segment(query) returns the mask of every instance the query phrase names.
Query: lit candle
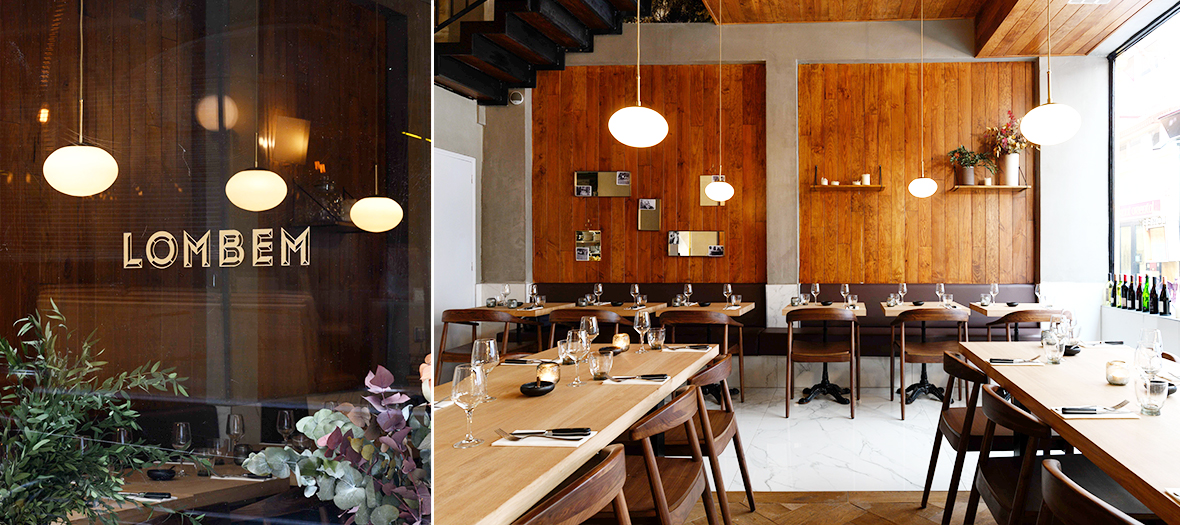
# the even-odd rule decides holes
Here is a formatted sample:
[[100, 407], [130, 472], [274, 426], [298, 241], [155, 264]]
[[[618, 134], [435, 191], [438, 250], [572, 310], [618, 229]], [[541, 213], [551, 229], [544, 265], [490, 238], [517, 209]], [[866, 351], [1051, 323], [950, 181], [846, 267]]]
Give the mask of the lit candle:
[[545, 382], [556, 384], [560, 381], [560, 367], [559, 363], [546, 362], [538, 364], [537, 369], [537, 379], [538, 383]]
[[1124, 361], [1118, 360], [1107, 362], [1106, 367], [1106, 380], [1112, 385], [1117, 385], [1119, 386], [1128, 384], [1129, 378], [1129, 371]]
[[619, 348], [623, 351], [628, 350], [630, 342], [629, 334], [625, 333], [614, 334], [612, 342], [613, 346]]

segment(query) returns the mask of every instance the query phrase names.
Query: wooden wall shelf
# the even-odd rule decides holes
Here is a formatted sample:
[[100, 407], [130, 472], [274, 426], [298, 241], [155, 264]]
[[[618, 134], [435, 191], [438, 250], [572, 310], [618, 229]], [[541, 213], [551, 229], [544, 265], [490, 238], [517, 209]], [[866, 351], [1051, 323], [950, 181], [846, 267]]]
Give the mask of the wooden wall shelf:
[[840, 185], [812, 185], [811, 188], [816, 191], [841, 191], [845, 190], [868, 191], [882, 191], [884, 187], [883, 185], [856, 185], [850, 184], [846, 185], [842, 184]]
[[966, 191], [981, 191], [1016, 192], [1020, 192], [1031, 188], [1031, 186], [1025, 185], [1016, 186], [994, 185], [990, 186], [978, 185], [953, 185], [947, 192]]

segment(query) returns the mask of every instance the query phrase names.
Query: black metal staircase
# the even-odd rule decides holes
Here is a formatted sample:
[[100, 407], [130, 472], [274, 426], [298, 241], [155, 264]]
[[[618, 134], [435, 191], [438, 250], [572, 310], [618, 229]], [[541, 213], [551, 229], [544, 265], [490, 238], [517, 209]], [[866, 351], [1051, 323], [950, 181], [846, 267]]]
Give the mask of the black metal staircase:
[[509, 88], [534, 88], [537, 70], [563, 69], [565, 52], [592, 52], [594, 34], [621, 34], [623, 23], [633, 17], [636, 9], [636, 0], [495, 0], [494, 19], [490, 21], [455, 21], [484, 3], [480, 0], [456, 13], [436, 27], [436, 33], [449, 25], [458, 23], [460, 36], [457, 42], [435, 44], [435, 83], [485, 105], [506, 105]]

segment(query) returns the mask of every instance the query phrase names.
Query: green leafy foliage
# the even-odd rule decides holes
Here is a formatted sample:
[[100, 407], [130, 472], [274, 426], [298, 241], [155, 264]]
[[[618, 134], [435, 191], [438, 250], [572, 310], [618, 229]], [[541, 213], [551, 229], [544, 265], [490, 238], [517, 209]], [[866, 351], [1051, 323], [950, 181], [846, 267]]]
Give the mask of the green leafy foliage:
[[952, 165], [956, 165], [964, 167], [973, 167], [980, 164], [994, 174], [996, 168], [994, 161], [987, 152], [983, 153], [979, 153], [972, 151], [966, 149], [964, 145], [960, 145], [959, 147], [947, 153], [949, 161]]
[[142, 442], [123, 445], [108, 440], [116, 428], [140, 429], [128, 392], [167, 392], [187, 397], [182, 381], [173, 368], [162, 368], [159, 362], [145, 364], [129, 372], [121, 372], [100, 382], [98, 377], [104, 366], [94, 333], [76, 344], [57, 306], [51, 300], [52, 310], [42, 315], [39, 311], [17, 322], [19, 340], [14, 346], [0, 337], [0, 353], [7, 367], [8, 384], [0, 397], [0, 415], [4, 424], [0, 439], [0, 523], [12, 525], [40, 525], [66, 519], [71, 512], [87, 516], [92, 523], [116, 524], [113, 509], [127, 500], [119, 493], [125, 474], [146, 468], [153, 462], [166, 461], [175, 452], [146, 446]]

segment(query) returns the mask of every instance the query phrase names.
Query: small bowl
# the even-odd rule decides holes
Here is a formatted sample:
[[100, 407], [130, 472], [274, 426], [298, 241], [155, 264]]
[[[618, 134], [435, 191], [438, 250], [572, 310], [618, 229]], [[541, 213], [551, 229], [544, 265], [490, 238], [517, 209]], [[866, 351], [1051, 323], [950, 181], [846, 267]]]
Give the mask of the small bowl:
[[174, 479], [176, 474], [175, 470], [169, 469], [150, 469], [145, 472], [148, 478], [154, 481], [168, 481]]
[[924, 301], [913, 301], [912, 304], [914, 306], [921, 306], [925, 304]]
[[831, 301], [823, 301], [822, 300], [821, 305], [826, 306], [830, 306], [834, 303]]
[[1066, 346], [1064, 350], [1064, 356], [1074, 356], [1078, 355], [1081, 351], [1082, 347], [1077, 345], [1072, 345], [1070, 346]]
[[1019, 306], [1019, 303], [1017, 302], [1007, 302], [1006, 305], [1010, 307], [1015, 307]]
[[707, 307], [711, 305], [711, 302], [698, 302], [699, 306], [703, 307]]
[[609, 350], [613, 355], [619, 355], [625, 351], [623, 348], [615, 346], [609, 346], [605, 347], [599, 348], [599, 352], [601, 352]]
[[619, 307], [624, 305], [624, 302], [620, 301], [614, 301], [609, 304], [614, 307]]
[[1169, 383], [1168, 392], [1168, 396], [1170, 396], [1176, 392], [1177, 390], [1177, 385], [1173, 383]]
[[551, 382], [537, 382], [535, 381], [521, 385], [520, 390], [525, 396], [534, 397], [542, 396], [551, 392], [555, 388], [555, 384]]

